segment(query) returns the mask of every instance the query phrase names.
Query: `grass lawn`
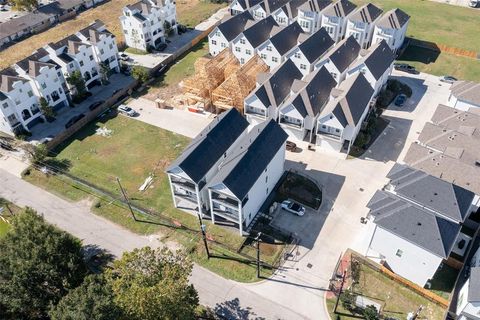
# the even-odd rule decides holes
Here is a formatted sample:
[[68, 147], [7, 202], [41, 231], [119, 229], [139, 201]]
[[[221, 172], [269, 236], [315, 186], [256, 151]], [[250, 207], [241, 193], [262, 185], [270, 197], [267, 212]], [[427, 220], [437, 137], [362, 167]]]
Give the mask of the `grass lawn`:
[[[371, 299], [376, 301], [382, 305], [383, 315], [392, 317], [395, 319], [406, 319], [407, 314], [417, 310], [420, 305], [425, 306], [417, 319], [439, 320], [443, 318], [445, 309], [423, 297], [406, 287], [394, 281], [364, 264], [360, 264], [360, 274], [359, 283], [355, 285], [353, 291], [357, 294], [361, 294]], [[326, 302], [333, 320], [337, 318], [333, 313], [335, 299], [331, 299]], [[349, 317], [350, 312], [342, 308], [340, 303], [339, 311], [347, 315], [341, 315], [341, 319], [353, 319], [353, 317]]]
[[[130, 0], [112, 0], [95, 8], [87, 10], [71, 20], [66, 21], [42, 33], [35, 35], [16, 44], [0, 52], [0, 69], [7, 67], [31, 54], [34, 49], [41, 47], [51, 42], [55, 42], [87, 26], [95, 20], [99, 19], [103, 21], [110, 32], [112, 32], [117, 38], [117, 42], [123, 42], [124, 38], [119, 19], [123, 7], [133, 2]], [[190, 26], [194, 26], [208, 17], [226, 4], [215, 4], [202, 0], [183, 0], [177, 2], [177, 17], [180, 23], [186, 24]]]
[[[0, 208], [3, 208], [2, 216], [8, 221], [8, 220], [11, 216], [10, 211], [10, 209], [13, 214], [19, 213], [22, 209], [14, 204], [2, 198], [0, 198]], [[11, 227], [11, 225], [7, 222], [0, 218], [0, 238], [2, 238], [8, 231]]]
[[[198, 219], [173, 207], [170, 189], [164, 170], [175, 157], [182, 151], [189, 141], [186, 137], [122, 116], [114, 116], [88, 125], [81, 131], [54, 151], [58, 155], [50, 160], [67, 166], [69, 173], [92, 183], [118, 196], [117, 200], [122, 196], [115, 179], [118, 175], [132, 203], [152, 210], [178, 222], [191, 229], [198, 230]], [[151, 234], [160, 233], [166, 241], [173, 240], [183, 245], [195, 261], [220, 274], [239, 281], [255, 281], [255, 268], [248, 264], [224, 259], [213, 259], [207, 260], [202, 258], [203, 243], [197, 234], [186, 230], [169, 228], [161, 224], [170, 221], [160, 217], [143, 216], [137, 212], [137, 218], [143, 222], [136, 222], [132, 219], [129, 211], [121, 202], [96, 194], [87, 187], [73, 183], [69, 178], [61, 176], [47, 176], [35, 170], [30, 170], [30, 174], [23, 176], [26, 180], [72, 201], [88, 199], [93, 203], [92, 211], [113, 221], [139, 234]], [[207, 232], [214, 240], [229, 246], [232, 250], [228, 251], [215, 244], [212, 250], [219, 251], [220, 256], [229, 256], [237, 260], [241, 257], [233, 252], [240, 246], [244, 239], [231, 230], [207, 222]], [[114, 132], [111, 137], [103, 137], [95, 134], [96, 128], [105, 126]], [[150, 174], [154, 175], [153, 185], [143, 192], [137, 190]], [[271, 274], [271, 270], [266, 270], [265, 274]]]
[[407, 0], [352, 0], [358, 5], [364, 4], [370, 2], [376, 5], [386, 11], [397, 7], [408, 13], [411, 17], [406, 35], [420, 40], [424, 40], [453, 47], [480, 52], [480, 38], [478, 35], [478, 30], [480, 18], [480, 11], [464, 7], [443, 4], [431, 1]]

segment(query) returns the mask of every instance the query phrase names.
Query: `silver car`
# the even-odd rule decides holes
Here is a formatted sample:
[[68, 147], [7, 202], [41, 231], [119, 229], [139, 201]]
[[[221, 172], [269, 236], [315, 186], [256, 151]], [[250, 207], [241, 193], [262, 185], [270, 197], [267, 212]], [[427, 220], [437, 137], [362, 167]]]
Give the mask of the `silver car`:
[[305, 208], [301, 205], [293, 201], [289, 200], [286, 200], [281, 203], [281, 205], [282, 209], [295, 214], [299, 216], [303, 216], [305, 213]]
[[135, 116], [136, 114], [135, 110], [123, 104], [121, 104], [118, 108], [118, 110], [119, 112], [128, 116], [131, 117]]

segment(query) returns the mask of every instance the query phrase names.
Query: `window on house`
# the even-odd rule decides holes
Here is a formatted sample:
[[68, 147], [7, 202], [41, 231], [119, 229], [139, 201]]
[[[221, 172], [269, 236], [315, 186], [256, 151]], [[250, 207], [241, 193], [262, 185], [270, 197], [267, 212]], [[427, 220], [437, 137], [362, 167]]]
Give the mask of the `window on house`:
[[79, 60], [81, 61], [79, 62], [80, 66], [84, 66], [84, 64], [83, 60]]
[[41, 86], [42, 89], [46, 89], [47, 86], [46, 83], [42, 83]]
[[272, 62], [278, 62], [278, 58], [276, 57], [272, 57]]
[[216, 45], [217, 44], [215, 40], [212, 40], [212, 45]]
[[7, 118], [10, 124], [15, 124], [17, 122], [17, 118], [16, 118], [15, 114], [12, 114], [7, 117]]
[[32, 97], [33, 96], [33, 92], [30, 90], [28, 92], [27, 91], [28, 97]]
[[3, 108], [6, 109], [8, 108], [8, 103], [4, 102], [2, 105]]
[[227, 47], [226, 43], [223, 43], [222, 41], [221, 46], [222, 48], [226, 48]]
[[295, 58], [300, 58], [301, 57], [301, 53], [300, 52], [296, 52], [294, 55]]
[[266, 59], [267, 57], [267, 55], [262, 53], [261, 55], [260, 53], [260, 57], [263, 59]]
[[69, 66], [69, 68], [73, 68], [74, 67], [73, 63], [70, 63]]
[[266, 47], [267, 52], [268, 51], [272, 51], [272, 47], [270, 45]]
[[300, 69], [306, 70], [306, 65], [304, 64], [300, 64]]
[[102, 49], [100, 49], [100, 54], [103, 55], [104, 54], [104, 50]]
[[20, 100], [15, 100], [15, 104], [18, 105], [21, 103]]
[[109, 47], [110, 50], [114, 49], [113, 48], [113, 44], [110, 44]]
[[396, 253], [396, 256], [401, 257], [402, 257], [403, 253], [403, 251], [399, 249], [398, 249]]
[[237, 52], [241, 52], [241, 48], [239, 47], [235, 47], [235, 51]]
[[240, 44], [245, 44], [246, 42], [246, 40], [244, 39], [240, 39]]
[[61, 77], [62, 75], [60, 71], [57, 72], [58, 77]]
[[245, 52], [247, 55], [251, 55], [251, 50], [247, 49], [246, 48]]
[[266, 176], [265, 183], [268, 183], [268, 176]]
[[245, 63], [245, 59], [243, 58], [241, 58], [240, 61], [241, 64], [244, 64]]
[[266, 193], [268, 196], [269, 192], [269, 188], [266, 189]]

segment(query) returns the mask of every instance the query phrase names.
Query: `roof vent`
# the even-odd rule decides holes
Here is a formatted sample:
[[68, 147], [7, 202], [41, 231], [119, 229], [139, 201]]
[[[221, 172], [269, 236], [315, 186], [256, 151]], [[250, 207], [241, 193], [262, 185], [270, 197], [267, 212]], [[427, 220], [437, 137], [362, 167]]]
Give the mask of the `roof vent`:
[[437, 196], [439, 194], [436, 192], [434, 192], [434, 195]]
[[417, 222], [417, 226], [421, 226], [423, 224], [421, 222]]

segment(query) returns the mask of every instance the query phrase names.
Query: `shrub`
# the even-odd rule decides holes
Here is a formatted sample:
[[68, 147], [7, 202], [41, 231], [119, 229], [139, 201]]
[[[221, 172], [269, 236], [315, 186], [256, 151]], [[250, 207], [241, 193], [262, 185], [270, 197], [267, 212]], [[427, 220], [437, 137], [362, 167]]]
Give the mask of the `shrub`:
[[378, 312], [375, 306], [371, 305], [368, 305], [363, 311], [363, 315], [366, 320], [378, 320], [379, 318]]
[[99, 201], [97, 201], [94, 205], [95, 208], [100, 208], [101, 206], [101, 202]]
[[340, 296], [340, 300], [344, 308], [352, 312], [356, 309], [355, 303], [356, 297], [356, 295], [350, 290], [345, 290]]
[[368, 143], [370, 138], [369, 137], [366, 133], [360, 132], [359, 133], [354, 143], [354, 146], [361, 148], [365, 148], [363, 147]]

